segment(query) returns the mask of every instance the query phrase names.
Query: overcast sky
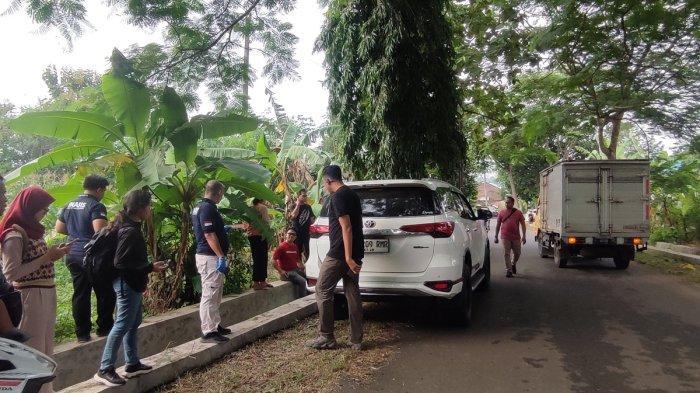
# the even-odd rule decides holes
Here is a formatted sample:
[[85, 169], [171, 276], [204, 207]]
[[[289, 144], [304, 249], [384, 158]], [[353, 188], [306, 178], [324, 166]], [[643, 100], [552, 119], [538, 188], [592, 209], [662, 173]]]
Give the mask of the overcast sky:
[[[161, 41], [160, 31], [154, 30], [150, 31], [128, 25], [123, 15], [104, 5], [104, 0], [86, 0], [89, 20], [95, 30], [87, 30], [74, 43], [73, 49], [69, 50], [65, 40], [55, 31], [39, 32], [39, 27], [22, 11], [0, 18], [0, 52], [3, 58], [0, 62], [0, 101], [9, 101], [20, 106], [35, 105], [39, 99], [48, 97], [48, 91], [42, 79], [42, 72], [50, 64], [56, 65], [57, 69], [64, 67], [89, 69], [104, 73], [109, 67], [108, 59], [114, 47], [122, 50], [135, 43], [140, 45]], [[325, 74], [322, 54], [313, 52], [313, 46], [323, 21], [323, 14], [316, 0], [299, 0], [295, 10], [285, 17], [293, 26], [293, 32], [299, 39], [296, 51], [296, 58], [299, 62], [299, 80], [285, 82], [272, 88], [279, 103], [284, 106], [288, 114], [309, 116], [320, 124], [326, 117], [328, 94], [322, 84]], [[250, 92], [252, 109], [258, 114], [271, 114], [271, 109], [264, 91], [268, 81], [260, 77]], [[262, 59], [253, 53], [252, 65], [261, 70]], [[212, 106], [206, 102], [198, 111], [205, 112], [212, 110]], [[0, 0], [0, 12], [5, 11], [7, 0]]]

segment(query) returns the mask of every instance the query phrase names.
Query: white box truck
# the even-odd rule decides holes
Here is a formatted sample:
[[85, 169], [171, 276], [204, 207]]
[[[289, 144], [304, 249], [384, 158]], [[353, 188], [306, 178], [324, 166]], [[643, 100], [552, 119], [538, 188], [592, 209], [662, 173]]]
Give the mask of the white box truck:
[[635, 253], [646, 249], [649, 227], [650, 164], [648, 160], [592, 160], [588, 161], [567, 161], [558, 163], [540, 172], [540, 188], [536, 228], [536, 237], [541, 257], [552, 256], [559, 267], [565, 267], [572, 256], [579, 255], [588, 258], [612, 257], [618, 270], [627, 268]]

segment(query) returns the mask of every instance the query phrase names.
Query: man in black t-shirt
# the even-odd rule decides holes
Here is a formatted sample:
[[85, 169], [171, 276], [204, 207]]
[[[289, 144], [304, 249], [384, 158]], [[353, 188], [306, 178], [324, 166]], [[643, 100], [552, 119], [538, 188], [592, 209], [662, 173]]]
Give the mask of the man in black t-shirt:
[[348, 345], [355, 350], [362, 350], [362, 324], [363, 314], [359, 286], [359, 275], [364, 255], [364, 242], [362, 226], [362, 213], [361, 202], [358, 195], [343, 183], [341, 169], [335, 165], [330, 165], [323, 169], [323, 176], [324, 188], [330, 195], [327, 207], [329, 222], [330, 249], [321, 265], [316, 287], [316, 296], [319, 312], [319, 336], [306, 344], [311, 347], [317, 349], [334, 349], [337, 345], [334, 335], [334, 318], [333, 311], [334, 293], [338, 282], [342, 277], [344, 294], [347, 298], [351, 332]]
[[220, 305], [222, 298], [225, 275], [228, 271], [228, 263], [226, 257], [230, 246], [223, 219], [216, 206], [223, 199], [225, 187], [220, 181], [211, 180], [206, 184], [204, 197], [192, 212], [192, 220], [196, 243], [196, 252], [195, 256], [196, 266], [201, 278], [202, 294], [200, 304], [200, 315], [202, 335], [202, 341], [210, 343], [222, 343], [228, 341], [226, 334], [230, 334], [231, 330], [221, 326]]
[[315, 220], [316, 218], [311, 207], [307, 202], [307, 189], [302, 189], [299, 193], [296, 205], [290, 216], [292, 223], [292, 227], [296, 233], [297, 236], [295, 242], [302, 256], [302, 261], [306, 261], [309, 257], [309, 250], [310, 236], [309, 229]]
[[69, 203], [61, 210], [55, 225], [56, 232], [67, 235], [72, 243], [70, 250], [66, 257], [66, 263], [71, 273], [74, 290], [72, 300], [72, 312], [75, 323], [75, 330], [78, 342], [86, 342], [91, 339], [90, 334], [92, 326], [91, 319], [91, 294], [94, 289], [97, 301], [97, 335], [101, 337], [109, 334], [113, 324], [113, 315], [116, 299], [112, 286], [112, 277], [103, 277], [94, 275], [83, 265], [84, 247], [91, 239], [94, 234], [108, 224], [106, 206], [100, 202], [103, 198], [109, 183], [106, 178], [96, 175], [90, 175], [85, 178], [83, 183], [84, 193]]

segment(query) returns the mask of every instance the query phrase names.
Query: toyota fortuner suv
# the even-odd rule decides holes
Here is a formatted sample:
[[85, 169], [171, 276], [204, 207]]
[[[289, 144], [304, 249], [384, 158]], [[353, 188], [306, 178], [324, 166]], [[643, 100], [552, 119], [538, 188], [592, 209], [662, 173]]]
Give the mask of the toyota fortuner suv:
[[[377, 298], [400, 295], [414, 297], [427, 297], [447, 299], [452, 304], [456, 321], [461, 324], [468, 324], [471, 317], [472, 294], [474, 290], [488, 288], [490, 278], [489, 240], [485, 222], [493, 215], [487, 210], [474, 211], [466, 197], [456, 188], [445, 182], [434, 180], [378, 180], [346, 183], [359, 194], [362, 205], [365, 254], [359, 284], [363, 298]], [[310, 256], [306, 265], [308, 289], [313, 292], [317, 281], [320, 265], [329, 249], [328, 216], [324, 206], [318, 219], [311, 228]], [[338, 284], [337, 292], [342, 294], [342, 282]]]

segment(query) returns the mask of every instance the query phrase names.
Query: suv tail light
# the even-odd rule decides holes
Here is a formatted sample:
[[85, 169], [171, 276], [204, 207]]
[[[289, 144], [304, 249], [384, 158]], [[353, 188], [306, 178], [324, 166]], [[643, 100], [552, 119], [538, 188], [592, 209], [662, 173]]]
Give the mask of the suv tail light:
[[418, 233], [425, 233], [435, 238], [447, 238], [451, 236], [454, 230], [455, 223], [450, 221], [448, 222], [429, 223], [423, 224], [405, 225], [399, 228], [405, 232]]
[[450, 292], [454, 283], [451, 281], [437, 281], [433, 282], [426, 282], [424, 285], [436, 291], [445, 292]]
[[314, 238], [318, 238], [324, 235], [329, 233], [329, 226], [327, 225], [311, 225], [309, 231], [310, 237]]

